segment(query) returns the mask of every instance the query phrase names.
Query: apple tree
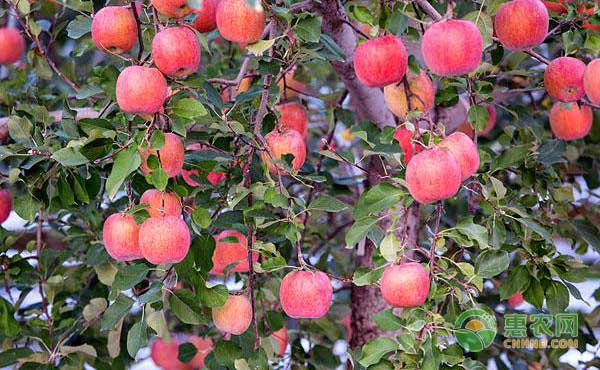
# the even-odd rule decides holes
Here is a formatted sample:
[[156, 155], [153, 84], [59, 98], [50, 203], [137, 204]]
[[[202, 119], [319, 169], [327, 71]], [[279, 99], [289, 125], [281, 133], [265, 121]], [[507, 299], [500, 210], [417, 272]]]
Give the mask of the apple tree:
[[[166, 369], [334, 369], [544, 369], [575, 368], [564, 353], [579, 357], [578, 367], [597, 367], [597, 342], [592, 328], [598, 325], [598, 282], [600, 165], [600, 5], [591, 1], [490, 0], [486, 1], [195, 0], [107, 1], [67, 0], [3, 0], [0, 15], [0, 269], [3, 284], [0, 299], [0, 368], [122, 369], [159, 367]], [[538, 313], [551, 318], [564, 313], [575, 314], [571, 348], [516, 348], [505, 345], [507, 337], [540, 337], [524, 323], [522, 336], [508, 333], [515, 313]], [[476, 343], [460, 341], [460, 314], [478, 307], [493, 330]], [[477, 334], [482, 321], [466, 328]]]

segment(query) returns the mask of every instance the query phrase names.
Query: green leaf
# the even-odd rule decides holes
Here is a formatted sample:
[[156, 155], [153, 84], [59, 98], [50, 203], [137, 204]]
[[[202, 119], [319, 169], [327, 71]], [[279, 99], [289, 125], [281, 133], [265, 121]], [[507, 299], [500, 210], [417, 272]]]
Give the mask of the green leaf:
[[276, 40], [277, 39], [271, 39], [267, 40], [260, 40], [252, 44], [248, 45], [246, 49], [248, 50], [248, 52], [254, 55], [259, 57], [263, 55], [264, 52], [271, 48]]
[[363, 218], [356, 221], [347, 232], [345, 238], [345, 242], [347, 246], [352, 246], [358, 243], [367, 236], [367, 234], [370, 230], [377, 222], [378, 218], [373, 216], [369, 216]]
[[113, 282], [113, 289], [121, 290], [126, 290], [130, 289], [134, 286], [142, 281], [147, 275], [150, 270], [148, 266], [142, 263], [138, 263], [124, 267], [118, 271]]
[[116, 155], [110, 174], [107, 179], [106, 184], [106, 188], [108, 195], [111, 200], [114, 198], [120, 187], [128, 175], [135, 171], [141, 165], [141, 158], [135, 146], [131, 145], [131, 146], [123, 150]]
[[542, 226], [536, 222], [530, 219], [522, 218], [518, 218], [517, 220], [528, 228], [544, 238], [545, 241], [549, 243], [553, 243], [552, 237], [550, 233]]
[[394, 233], [390, 231], [385, 237], [381, 243], [380, 247], [379, 247], [381, 255], [389, 262], [393, 262], [397, 260], [402, 250], [402, 246], [400, 241]]
[[531, 150], [532, 146], [528, 144], [525, 145], [511, 146], [510, 149], [506, 150], [498, 157], [493, 161], [492, 165], [492, 169], [494, 170], [511, 167], [518, 164], [522, 163], [528, 155]]
[[35, 198], [27, 191], [23, 194], [15, 194], [13, 197], [13, 210], [22, 218], [29, 221], [34, 221], [34, 220], [39, 209], [44, 207], [44, 203]]
[[4, 335], [8, 337], [15, 337], [20, 331], [20, 327], [18, 323], [14, 317], [14, 309], [11, 303], [4, 298], [0, 297], [0, 332]]
[[321, 18], [313, 16], [308, 16], [300, 20], [299, 20], [294, 28], [296, 35], [302, 40], [306, 42], [310, 42], [315, 43], [319, 42], [321, 34]]
[[117, 298], [113, 303], [104, 313], [100, 322], [101, 326], [101, 330], [110, 330], [114, 329], [117, 324], [129, 311], [133, 305], [134, 301], [130, 298], [120, 293]]
[[206, 208], [197, 207], [191, 214], [192, 220], [195, 224], [205, 229], [209, 227], [211, 223], [211, 217], [209, 212]]
[[500, 289], [500, 299], [505, 300], [509, 298], [518, 292], [523, 292], [528, 286], [530, 282], [530, 274], [526, 266], [520, 265], [514, 268], [510, 269], [508, 273], [508, 279], [501, 284]]
[[206, 109], [201, 102], [195, 99], [191, 98], [185, 98], [177, 101], [174, 105], [172, 109], [173, 113], [181, 117], [191, 119], [206, 116], [208, 113]]
[[31, 133], [33, 129], [33, 126], [29, 119], [24, 117], [14, 116], [10, 116], [8, 120], [8, 124], [9, 134], [12, 139], [17, 143], [27, 147], [32, 147], [32, 142]]
[[378, 363], [385, 355], [398, 349], [398, 344], [393, 340], [389, 338], [384, 337], [373, 340], [364, 345], [362, 349], [362, 354], [360, 360], [358, 361], [362, 366], [367, 367], [374, 364]]
[[205, 306], [210, 307], [219, 307], [224, 305], [228, 297], [228, 290], [226, 286], [222, 284], [218, 284], [209, 288], [204, 285], [201, 285], [198, 290], [198, 296], [200, 300]]
[[508, 253], [504, 251], [500, 250], [486, 250], [477, 257], [475, 264], [476, 271], [478, 275], [484, 278], [491, 278], [498, 275], [504, 271], [508, 268], [510, 262]]
[[186, 363], [192, 360], [198, 351], [195, 345], [192, 343], [187, 342], [180, 345], [179, 344], [178, 351], [178, 360], [184, 363]]
[[553, 314], [563, 313], [568, 306], [570, 297], [569, 292], [566, 286], [561, 282], [553, 280], [544, 280], [546, 301], [547, 308], [550, 314], [555, 315]]
[[576, 219], [569, 221], [576, 231], [577, 234], [594, 250], [600, 254], [600, 242], [599, 231], [597, 227], [596, 227], [586, 219]]
[[92, 20], [91, 17], [83, 15], [79, 15], [71, 21], [67, 27], [67, 33], [69, 38], [74, 39], [78, 39], [91, 31]]
[[469, 108], [468, 115], [468, 120], [471, 125], [475, 131], [479, 132], [484, 130], [488, 122], [489, 114], [487, 110], [484, 106], [480, 105], [474, 105]]
[[171, 307], [171, 311], [184, 323], [194, 325], [200, 325], [206, 323], [206, 321], [199, 311], [199, 300], [192, 292], [186, 289], [181, 289], [173, 293], [169, 299], [169, 303]]
[[525, 300], [540, 310], [542, 308], [544, 300], [544, 291], [542, 286], [540, 282], [535, 278], [531, 278], [528, 288], [522, 293]]
[[147, 344], [147, 326], [144, 320], [141, 320], [133, 325], [128, 332], [127, 337], [127, 350], [130, 356], [135, 359], [138, 350]]
[[310, 203], [309, 208], [310, 209], [320, 210], [328, 212], [339, 212], [347, 210], [351, 208], [349, 205], [339, 200], [334, 197], [327, 195], [322, 195], [317, 198]]
[[400, 202], [405, 193], [400, 189], [391, 184], [383, 182], [364, 192], [356, 203], [354, 211], [354, 218], [358, 220], [370, 214], [376, 214]]
[[84, 155], [79, 152], [79, 150], [73, 147], [65, 147], [54, 152], [51, 158], [55, 160], [65, 167], [69, 167], [78, 166], [88, 163], [89, 161]]
[[168, 176], [165, 170], [161, 168], [152, 171], [151, 175], [152, 183], [157, 189], [163, 191], [166, 189], [168, 182], [169, 177]]
[[466, 236], [470, 239], [475, 241], [483, 248], [488, 248], [488, 233], [486, 228], [473, 222], [473, 217], [468, 217], [463, 219], [458, 222], [455, 228], [462, 234]]
[[20, 347], [22, 348], [18, 348], [4, 349], [0, 354], [0, 368], [3, 368], [13, 364], [17, 363], [19, 359], [27, 358], [34, 353], [30, 348]]
[[374, 269], [366, 268], [360, 268], [356, 269], [353, 275], [353, 283], [357, 286], [361, 286], [370, 285], [376, 283], [380, 279], [383, 272], [383, 266]]
[[394, 314], [393, 309], [388, 309], [379, 312], [373, 316], [373, 318], [378, 327], [383, 330], [390, 331], [395, 331], [403, 327], [403, 322], [399, 317]]

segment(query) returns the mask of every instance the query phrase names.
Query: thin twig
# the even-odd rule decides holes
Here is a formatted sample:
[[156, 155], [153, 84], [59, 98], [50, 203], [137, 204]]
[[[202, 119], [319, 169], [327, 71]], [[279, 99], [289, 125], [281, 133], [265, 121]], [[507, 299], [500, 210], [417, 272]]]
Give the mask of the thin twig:
[[443, 19], [442, 15], [426, 0], [414, 0], [414, 2], [418, 4], [420, 8], [424, 10], [434, 21], [439, 21]]

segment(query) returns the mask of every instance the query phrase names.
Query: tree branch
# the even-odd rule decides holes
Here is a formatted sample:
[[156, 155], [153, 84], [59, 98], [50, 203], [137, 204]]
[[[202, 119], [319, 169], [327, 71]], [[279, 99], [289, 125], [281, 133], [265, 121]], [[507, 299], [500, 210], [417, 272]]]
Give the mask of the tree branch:
[[439, 21], [443, 19], [443, 18], [439, 12], [426, 0], [414, 0], [414, 2], [418, 4], [420, 8], [424, 10], [434, 21]]

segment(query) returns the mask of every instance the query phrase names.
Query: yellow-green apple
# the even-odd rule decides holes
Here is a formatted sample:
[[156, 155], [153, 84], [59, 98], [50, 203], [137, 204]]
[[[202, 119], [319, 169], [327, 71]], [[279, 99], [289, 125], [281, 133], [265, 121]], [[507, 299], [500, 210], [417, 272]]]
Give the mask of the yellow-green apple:
[[139, 114], [145, 116], [150, 116], [161, 110], [168, 93], [168, 88], [166, 80], [162, 73], [158, 69], [154, 68], [139, 66], [128, 66], [118, 75], [116, 86], [116, 99], [120, 109], [129, 114]]
[[223, 306], [212, 308], [212, 319], [217, 329], [223, 332], [238, 335], [244, 333], [250, 326], [252, 318], [252, 307], [250, 301], [243, 295], [229, 295], [227, 300]]
[[178, 360], [179, 347], [180, 343], [177, 339], [173, 339], [169, 342], [161, 338], [157, 338], [152, 342], [151, 349], [151, 357], [154, 363], [159, 367], [166, 370], [192, 370], [191, 366]]
[[600, 105], [600, 59], [593, 59], [587, 66], [584, 75], [584, 89], [586, 94], [589, 99], [593, 104]]
[[[298, 171], [304, 163], [306, 158], [306, 147], [303, 136], [295, 130], [285, 129], [279, 132], [276, 127], [274, 130], [265, 135], [266, 142], [276, 160], [281, 160], [282, 156], [289, 154], [293, 155], [292, 166], [292, 171]], [[283, 172], [285, 172], [283, 164], [273, 162], [268, 152], [262, 151], [262, 160], [267, 164], [269, 170], [272, 174], [276, 174], [278, 169]]]
[[494, 29], [498, 38], [504, 47], [509, 50], [516, 51], [525, 50], [540, 45], [545, 39], [548, 33], [549, 21], [548, 11], [544, 5], [540, 0], [513, 0], [508, 2], [501, 4], [497, 11], [494, 21]]
[[430, 285], [430, 279], [428, 271], [420, 264], [415, 262], [408, 263], [394, 264], [386, 267], [381, 278], [381, 283], [380, 287], [383, 298], [389, 304], [394, 307], [403, 307], [405, 308], [421, 306], [425, 301], [429, 293]]
[[217, 28], [216, 19], [216, 9], [220, 0], [202, 0], [200, 8], [193, 8], [193, 12], [197, 14], [196, 18], [194, 21], [193, 25], [196, 30], [202, 33], [211, 32]]
[[355, 50], [353, 58], [355, 74], [362, 84], [371, 87], [383, 87], [400, 81], [405, 75], [408, 63], [408, 55], [404, 45], [401, 39], [393, 35], [387, 35], [363, 42]]
[[0, 64], [11, 64], [16, 62], [21, 59], [25, 52], [25, 41], [18, 29], [7, 27], [5, 28], [0, 28]]
[[285, 73], [283, 77], [278, 81], [278, 86], [283, 96], [283, 100], [287, 100], [296, 98], [300, 94], [304, 93], [306, 90], [305, 84], [297, 80], [294, 76], [296, 69], [295, 67]]
[[151, 0], [151, 4], [155, 7], [158, 12], [165, 16], [178, 19], [186, 16], [192, 12], [192, 10], [189, 6], [186, 0]]
[[194, 32], [186, 27], [180, 26], [176, 27], [167, 28], [157, 33], [152, 42], [152, 53], [156, 67], [166, 75], [176, 77], [183, 77], [196, 72], [200, 64], [201, 55], [200, 44]]
[[480, 158], [478, 153], [477, 146], [467, 135], [461, 132], [456, 132], [443, 139], [438, 145], [438, 147], [448, 149], [455, 156], [459, 163], [461, 171], [461, 180], [463, 181], [469, 178], [477, 171], [480, 163]]
[[272, 336], [278, 344], [278, 348], [276, 348], [278, 356], [280, 356], [280, 357], [284, 355], [286, 351], [289, 338], [288, 335], [287, 330], [284, 326], [278, 330], [272, 333]]
[[582, 98], [585, 94], [583, 81], [586, 68], [585, 63], [573, 57], [560, 57], [550, 62], [544, 74], [544, 85], [549, 95], [555, 99], [564, 102], [573, 102]]
[[477, 27], [473, 22], [465, 20], [447, 20], [435, 23], [427, 29], [422, 38], [421, 45], [421, 49], [425, 63], [432, 72], [440, 76], [456, 76], [466, 74], [475, 71], [478, 67], [481, 61], [483, 48], [483, 42], [481, 34]]
[[0, 192], [0, 223], [3, 223], [8, 217], [12, 209], [12, 196], [9, 190], [5, 189], [1, 189]]
[[97, 47], [101, 50], [113, 54], [122, 54], [130, 51], [136, 43], [138, 34], [137, 29], [137, 24], [131, 8], [120, 6], [108, 6], [101, 9], [93, 16], [91, 29], [92, 39]]
[[139, 244], [139, 227], [132, 216], [124, 213], [114, 213], [105, 220], [103, 227], [103, 240], [105, 248], [109, 255], [114, 259], [118, 261], [128, 261], [142, 258], [141, 250]]
[[409, 100], [407, 97], [404, 81], [385, 86], [384, 91], [385, 102], [388, 108], [393, 114], [402, 119], [406, 119], [408, 111], [415, 110], [421, 112], [425, 112], [431, 109], [434, 105], [435, 93], [435, 88], [430, 78], [425, 71], [421, 70], [418, 76], [407, 70], [406, 78], [408, 85]]
[[[230, 272], [249, 272], [249, 266], [247, 256], [247, 238], [243, 233], [233, 230], [225, 230], [214, 237], [216, 244], [212, 258], [213, 266], [209, 273], [222, 275], [227, 266], [235, 264], [235, 267], [231, 268]], [[253, 262], [257, 262], [259, 256], [257, 252], [253, 252], [252, 255]]]
[[332, 299], [332, 285], [328, 276], [323, 271], [307, 271], [299, 270], [288, 273], [283, 279], [280, 286], [280, 303], [285, 313], [292, 318], [318, 318], [322, 317], [328, 312]]
[[193, 335], [186, 340], [195, 346], [197, 350], [196, 354], [187, 364], [191, 365], [195, 369], [202, 369], [204, 366], [204, 362], [206, 357], [214, 347], [214, 343], [210, 337], [203, 338]]
[[148, 261], [154, 264], [164, 264], [181, 262], [187, 254], [190, 244], [190, 235], [188, 227], [184, 220], [177, 216], [148, 217], [142, 224], [139, 231], [139, 244], [143, 257]]
[[577, 102], [567, 103], [556, 102], [550, 110], [549, 118], [552, 132], [558, 138], [564, 140], [575, 140], [585, 137], [591, 130], [593, 119], [593, 113], [590, 107], [586, 105], [579, 105]]
[[[202, 185], [197, 181], [191, 176], [199, 176], [199, 171], [196, 169], [182, 169], [182, 177], [186, 183], [190, 186], [196, 187]], [[226, 178], [226, 173], [219, 171], [210, 171], [207, 176], [207, 180], [214, 186], [215, 186]], [[207, 147], [200, 143], [193, 143], [187, 146], [187, 150], [200, 151], [209, 150], [214, 151], [214, 149]]]
[[217, 27], [222, 37], [229, 41], [238, 43], [243, 47], [254, 42], [258, 41], [261, 37], [265, 27], [265, 14], [260, 2], [256, 2], [257, 6], [253, 7], [249, 5], [247, 0], [221, 0], [217, 6], [216, 15], [216, 19]]
[[280, 114], [279, 122], [281, 129], [288, 129], [295, 130], [299, 133], [304, 137], [306, 137], [308, 124], [308, 116], [305, 108], [299, 103], [291, 102], [292, 103], [278, 104], [275, 108]]
[[157, 150], [152, 149], [145, 147], [140, 148], [140, 154], [142, 158], [142, 163], [140, 167], [145, 176], [152, 172], [147, 163], [148, 159], [151, 155], [157, 156], [159, 158], [161, 167], [167, 174], [169, 178], [175, 177], [181, 173], [184, 162], [184, 147], [181, 139], [176, 134], [170, 133], [165, 133], [164, 136], [165, 141], [163, 146]]
[[458, 192], [461, 182], [461, 168], [457, 158], [448, 149], [442, 148], [433, 148], [421, 152], [415, 155], [408, 163], [406, 173], [406, 182], [410, 193], [417, 202], [424, 204], [449, 198], [453, 196]]
[[182, 210], [182, 205], [178, 196], [171, 192], [162, 191], [155, 189], [147, 189], [142, 195], [140, 199], [140, 204], [145, 204], [150, 206], [146, 210], [150, 215], [151, 217], [170, 216], [181, 216]]

